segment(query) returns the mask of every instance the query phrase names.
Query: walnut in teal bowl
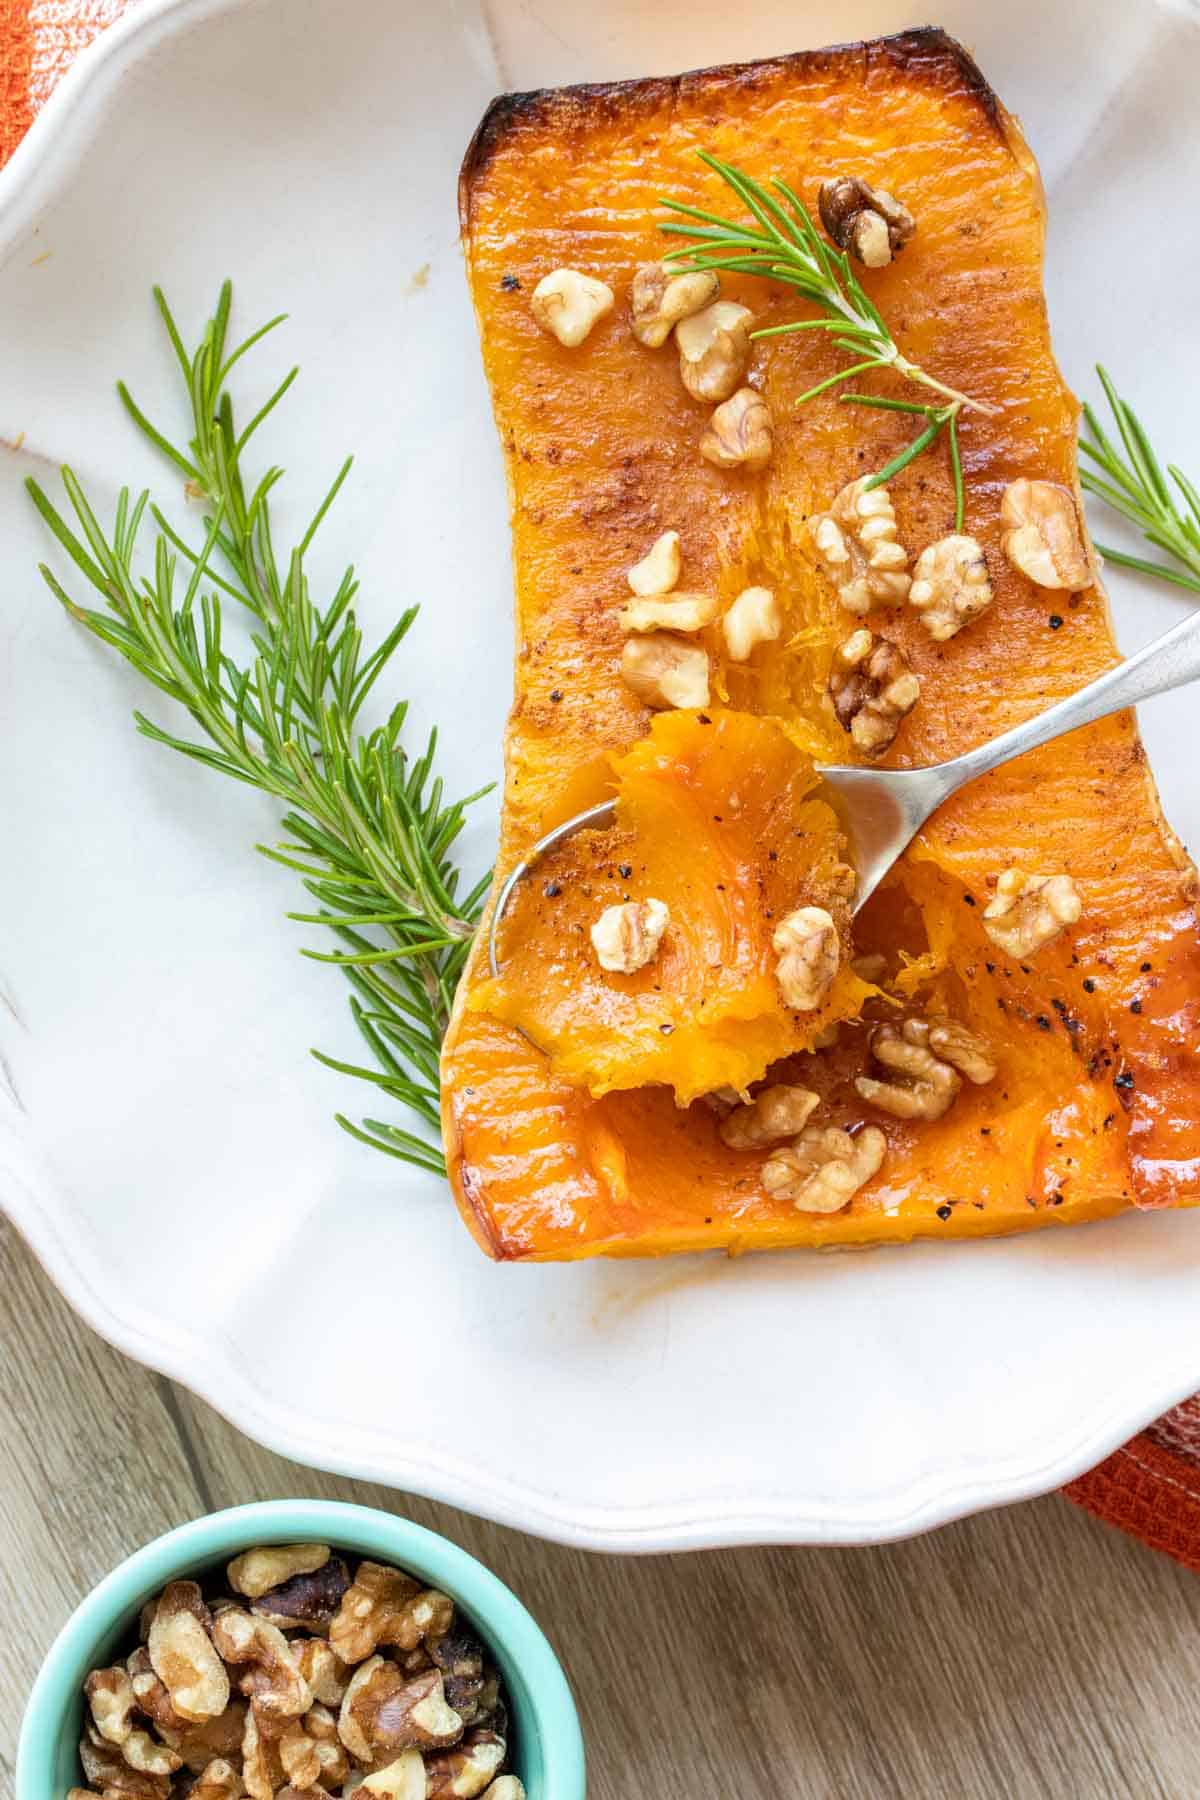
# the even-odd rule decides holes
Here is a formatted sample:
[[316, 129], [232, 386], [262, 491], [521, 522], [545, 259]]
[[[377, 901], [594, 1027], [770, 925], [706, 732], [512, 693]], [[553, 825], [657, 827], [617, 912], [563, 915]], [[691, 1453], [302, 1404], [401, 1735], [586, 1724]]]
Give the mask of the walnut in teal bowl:
[[485, 1644], [501, 1675], [511, 1716], [511, 1762], [530, 1800], [585, 1800], [586, 1782], [582, 1738], [571, 1691], [555, 1654], [532, 1616], [496, 1575], [444, 1537], [394, 1515], [365, 1507], [315, 1500], [265, 1502], [222, 1511], [184, 1525], [145, 1546], [120, 1565], [77, 1607], [52, 1645], [31, 1694], [22, 1725], [17, 1757], [16, 1800], [64, 1800], [69, 1789], [82, 1784], [77, 1751], [84, 1717], [83, 1684], [89, 1672], [109, 1664], [135, 1642], [140, 1610], [171, 1581], [221, 1574], [229, 1561], [252, 1546], [312, 1542], [402, 1569], [452, 1597], [462, 1618]]

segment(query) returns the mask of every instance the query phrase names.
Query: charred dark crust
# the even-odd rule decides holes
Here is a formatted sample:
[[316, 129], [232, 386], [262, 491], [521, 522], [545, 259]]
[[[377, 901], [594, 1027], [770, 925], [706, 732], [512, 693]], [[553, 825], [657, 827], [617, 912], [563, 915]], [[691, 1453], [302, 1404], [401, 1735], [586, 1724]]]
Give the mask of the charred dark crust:
[[469, 228], [471, 196], [499, 152], [524, 130], [570, 132], [588, 122], [619, 114], [627, 120], [638, 112], [657, 113], [697, 93], [715, 101], [723, 91], [749, 92], [804, 72], [823, 73], [840, 67], [856, 70], [867, 79], [885, 67], [914, 81], [973, 100], [990, 128], [1006, 140], [1009, 131], [1006, 112], [967, 49], [940, 27], [919, 27], [884, 38], [833, 46], [755, 62], [720, 65], [675, 76], [550, 88], [501, 95], [490, 104], [465, 153], [459, 180], [460, 219], [464, 232]]

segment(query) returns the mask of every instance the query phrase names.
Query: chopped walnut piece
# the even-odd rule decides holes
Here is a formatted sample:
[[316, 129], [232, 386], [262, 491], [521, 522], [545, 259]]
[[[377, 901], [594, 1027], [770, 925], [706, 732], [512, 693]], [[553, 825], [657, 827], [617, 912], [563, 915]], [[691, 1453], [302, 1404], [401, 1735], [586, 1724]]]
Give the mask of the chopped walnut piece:
[[188, 1791], [187, 1800], [238, 1800], [244, 1791], [241, 1775], [231, 1762], [223, 1758], [213, 1758], [202, 1769]]
[[343, 1558], [332, 1556], [318, 1570], [297, 1574], [252, 1600], [250, 1611], [283, 1630], [328, 1627], [350, 1583], [349, 1570]]
[[591, 928], [590, 937], [599, 964], [605, 971], [626, 974], [634, 972], [655, 960], [670, 918], [668, 907], [661, 901], [652, 898], [645, 901], [616, 904], [605, 909]]
[[641, 265], [636, 272], [631, 289], [631, 322], [633, 334], [641, 344], [654, 348], [660, 348], [679, 322], [698, 313], [717, 299], [720, 287], [719, 273], [715, 270], [679, 271], [661, 261]]
[[273, 1718], [293, 1718], [307, 1712], [312, 1703], [311, 1691], [301, 1675], [293, 1649], [278, 1627], [231, 1604], [218, 1610], [213, 1623], [213, 1643], [225, 1662], [247, 1670], [238, 1679], [239, 1690], [252, 1701], [261, 1722]]
[[395, 1760], [366, 1775], [361, 1782], [347, 1790], [346, 1800], [427, 1800], [427, 1781], [425, 1764], [419, 1751], [410, 1748]]
[[796, 1011], [814, 1011], [821, 1005], [835, 979], [840, 959], [840, 947], [837, 929], [832, 917], [824, 908], [806, 905], [788, 914], [773, 933], [772, 944], [777, 957], [776, 976], [785, 1004]]
[[506, 1738], [487, 1728], [476, 1728], [466, 1734], [459, 1747], [426, 1758], [427, 1800], [473, 1800], [485, 1790], [500, 1771], [507, 1753]]
[[353, 1665], [362, 1661], [380, 1644], [396, 1644], [401, 1630], [407, 1635], [406, 1610], [422, 1591], [419, 1582], [397, 1570], [367, 1560], [360, 1563], [354, 1581], [344, 1596], [329, 1629], [329, 1645], [343, 1662]]
[[728, 608], [721, 622], [729, 660], [738, 663], [745, 662], [760, 644], [778, 640], [782, 631], [782, 615], [773, 591], [758, 585], [743, 590]]
[[1019, 961], [1033, 956], [1079, 919], [1082, 912], [1082, 900], [1073, 879], [1066, 875], [1026, 875], [1014, 867], [998, 877], [995, 896], [982, 913], [983, 927], [991, 941], [1007, 955]]
[[834, 243], [841, 249], [847, 251], [866, 267], [883, 268], [911, 239], [915, 231], [915, 221], [907, 208], [887, 190], [877, 189], [859, 177], [844, 176], [824, 181], [819, 191], [818, 203], [821, 220]]
[[485, 1668], [483, 1645], [467, 1631], [453, 1631], [442, 1638], [429, 1640], [430, 1661], [443, 1673], [446, 1701], [460, 1716], [467, 1727], [491, 1721], [500, 1701], [498, 1676]]
[[960, 534], [951, 534], [925, 548], [915, 563], [908, 597], [910, 605], [920, 612], [923, 625], [935, 641], [947, 641], [990, 606], [994, 597], [985, 553], [976, 538]]
[[803, 1212], [828, 1213], [840, 1211], [881, 1168], [886, 1150], [885, 1135], [876, 1127], [866, 1127], [853, 1136], [841, 1128], [809, 1126], [789, 1146], [775, 1150], [762, 1169], [763, 1189], [778, 1198], [791, 1200], [796, 1210]]
[[145, 1729], [135, 1728], [132, 1715], [140, 1708], [128, 1671], [120, 1666], [91, 1671], [85, 1682], [85, 1692], [96, 1729], [104, 1740], [119, 1748], [122, 1758], [131, 1769], [150, 1775], [169, 1775], [180, 1768], [182, 1759], [174, 1750], [155, 1740]]
[[531, 310], [537, 323], [567, 348], [576, 348], [583, 342], [599, 319], [611, 311], [615, 300], [612, 289], [603, 282], [572, 269], [560, 268], [540, 280], [531, 295]]
[[314, 1701], [327, 1706], [339, 1706], [349, 1680], [349, 1668], [330, 1648], [327, 1642], [319, 1638], [310, 1638], [293, 1643], [293, 1648], [300, 1674], [310, 1688]]
[[247, 1709], [242, 1744], [243, 1783], [250, 1800], [272, 1800], [276, 1790], [284, 1784], [284, 1774], [277, 1741], [262, 1729], [262, 1723], [253, 1704]]
[[878, 756], [891, 745], [902, 721], [916, 703], [920, 693], [920, 682], [898, 645], [861, 627], [840, 645], [834, 656], [827, 687], [838, 722], [850, 735], [855, 745], [867, 755]]
[[511, 1774], [506, 1774], [497, 1778], [484, 1792], [481, 1800], [526, 1800], [526, 1791], [519, 1778]]
[[686, 634], [698, 631], [711, 624], [717, 616], [719, 605], [715, 597], [701, 593], [676, 591], [664, 595], [633, 599], [622, 607], [618, 615], [622, 629], [627, 632], [642, 633], [666, 629]]
[[773, 421], [767, 402], [752, 388], [742, 387], [715, 409], [700, 443], [700, 455], [717, 467], [727, 469], [743, 466], [751, 470], [760, 470], [770, 461], [773, 448]]
[[641, 560], [627, 570], [626, 578], [633, 595], [644, 598], [665, 594], [675, 587], [679, 579], [682, 563], [679, 532], [671, 530], [662, 533]]
[[170, 1786], [169, 1774], [135, 1769], [124, 1758], [119, 1747], [107, 1741], [93, 1725], [87, 1725], [79, 1745], [80, 1760], [88, 1783], [106, 1796], [115, 1796], [119, 1800], [167, 1800]]
[[444, 1748], [458, 1742], [464, 1733], [464, 1720], [446, 1703], [443, 1672], [435, 1668], [409, 1678], [392, 1662], [377, 1654], [358, 1668], [346, 1692], [338, 1721], [339, 1736], [352, 1756], [363, 1764], [378, 1760], [381, 1755], [416, 1745], [423, 1748]]
[[864, 614], [881, 605], [900, 605], [909, 593], [908, 554], [899, 540], [895, 514], [887, 485], [867, 489], [868, 477], [861, 477], [842, 488], [827, 511], [809, 520], [809, 533], [822, 568], [835, 587], [840, 604], [853, 613]]
[[340, 1739], [337, 1717], [327, 1706], [316, 1701], [302, 1720], [305, 1733], [314, 1747], [319, 1771], [318, 1781], [321, 1786], [332, 1789], [340, 1787], [348, 1776], [350, 1767], [348, 1755]]
[[152, 1723], [161, 1737], [181, 1758], [184, 1766], [192, 1773], [199, 1774], [211, 1760], [226, 1760], [236, 1755], [241, 1744], [244, 1725], [245, 1705], [241, 1700], [231, 1700], [220, 1714], [200, 1722], [190, 1722], [176, 1712], [166, 1688], [154, 1671], [146, 1647], [139, 1645], [127, 1659], [126, 1666], [139, 1709]]
[[644, 703], [657, 710], [676, 708], [702, 708], [709, 704], [709, 657], [704, 649], [666, 631], [628, 639], [622, 650], [621, 669], [624, 682]]
[[819, 1096], [800, 1086], [774, 1084], [763, 1089], [751, 1100], [726, 1116], [719, 1127], [719, 1133], [724, 1143], [734, 1149], [761, 1148], [794, 1136], [802, 1130], [819, 1103]]
[[1042, 588], [1076, 590], [1089, 585], [1092, 575], [1088, 555], [1083, 542], [1075, 500], [1066, 489], [1046, 481], [1021, 478], [1007, 485], [1001, 504], [1001, 520], [1005, 530], [1002, 540], [1003, 551], [1012, 566]]
[[149, 1659], [153, 1669], [167, 1690], [173, 1709], [185, 1720], [196, 1723], [213, 1718], [223, 1712], [231, 1694], [228, 1676], [210, 1636], [212, 1620], [197, 1583], [187, 1581], [169, 1582], [160, 1597], [148, 1638]]
[[234, 1592], [255, 1600], [289, 1581], [293, 1576], [310, 1574], [320, 1569], [331, 1559], [330, 1546], [318, 1544], [295, 1544], [260, 1547], [243, 1553], [228, 1564], [226, 1574]]
[[676, 325], [675, 334], [681, 378], [686, 389], [694, 398], [711, 403], [727, 400], [742, 383], [749, 365], [751, 351], [749, 324], [753, 316], [747, 307], [727, 301], [717, 301]]
[[300, 1791], [317, 1786], [321, 1773], [317, 1742], [309, 1735], [304, 1720], [296, 1717], [287, 1720], [276, 1741], [281, 1765], [289, 1784]]
[[936, 1016], [929, 1019], [907, 1018], [899, 1026], [888, 1023], [877, 1026], [871, 1035], [870, 1048], [875, 1059], [893, 1078], [885, 1082], [869, 1076], [855, 1077], [855, 1087], [860, 1097], [897, 1118], [935, 1120], [947, 1113], [961, 1087], [961, 1075], [981, 1086], [993, 1079], [997, 1068], [986, 1040], [946, 1017]]

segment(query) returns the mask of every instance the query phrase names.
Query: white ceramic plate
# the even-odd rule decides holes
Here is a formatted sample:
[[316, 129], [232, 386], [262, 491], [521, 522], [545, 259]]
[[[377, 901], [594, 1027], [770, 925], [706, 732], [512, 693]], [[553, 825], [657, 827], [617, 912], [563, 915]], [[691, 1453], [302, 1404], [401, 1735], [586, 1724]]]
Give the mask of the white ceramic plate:
[[[426, 607], [399, 666], [420, 720], [441, 719], [451, 788], [496, 774], [509, 671], [509, 571], [504, 489], [456, 244], [456, 164], [486, 101], [500, 87], [669, 71], [894, 29], [909, 22], [906, 0], [722, 1], [490, 0], [412, 6], [391, 0], [145, 0], [71, 74], [0, 181], [0, 513], [0, 809], [2, 813], [0, 1190], [7, 1206], [80, 1312], [123, 1349], [185, 1381], [257, 1438], [298, 1459], [416, 1489], [552, 1537], [620, 1551], [765, 1540], [852, 1542], [890, 1537], [1060, 1484], [1200, 1382], [1200, 1216], [1157, 1216], [1009, 1242], [828, 1257], [496, 1269], [473, 1249], [442, 1188], [352, 1144], [330, 1120], [360, 1097], [306, 1056], [309, 1044], [356, 1053], [338, 975], [299, 958], [290, 879], [250, 850], [275, 834], [271, 807], [136, 738], [128, 714], [146, 693], [58, 613], [34, 571], [46, 546], [17, 478], [68, 458], [106, 503], [121, 480], [166, 482], [114, 404], [117, 374], [151, 403], [170, 378], [148, 295], [158, 279], [194, 331], [230, 272], [243, 325], [285, 307], [293, 321], [262, 355], [260, 381], [298, 359], [306, 369], [268, 448], [291, 465], [296, 509], [313, 500], [347, 447], [359, 466], [324, 540], [327, 558], [354, 557], [375, 628], [415, 597]], [[1200, 435], [1173, 399], [1200, 367], [1200, 322], [1177, 298], [1200, 283], [1200, 226], [1177, 197], [1198, 191], [1200, 152], [1193, 122], [1200, 30], [1192, 8], [951, 0], [942, 13], [1025, 121], [1051, 191], [1050, 294], [1062, 361], [1081, 387], [1096, 355], [1110, 362], [1177, 458], [1200, 468]], [[1157, 702], [1144, 721], [1170, 814], [1187, 834], [1200, 822], [1188, 694]], [[1127, 648], [1178, 616], [1178, 600], [1123, 581], [1116, 602]], [[483, 868], [494, 817], [481, 811], [468, 849]]]

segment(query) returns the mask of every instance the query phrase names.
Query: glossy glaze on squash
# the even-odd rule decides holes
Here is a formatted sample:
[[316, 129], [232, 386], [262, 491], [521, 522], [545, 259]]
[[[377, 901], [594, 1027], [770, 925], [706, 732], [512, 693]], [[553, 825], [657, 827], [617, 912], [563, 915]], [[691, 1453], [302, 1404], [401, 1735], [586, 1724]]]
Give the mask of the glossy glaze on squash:
[[[852, 625], [814, 564], [803, 522], [858, 473], [881, 466], [911, 434], [907, 417], [842, 407], [831, 393], [796, 411], [795, 398], [839, 363], [820, 332], [759, 344], [753, 368], [776, 416], [775, 457], [760, 475], [720, 473], [696, 454], [707, 411], [682, 389], [672, 345], [650, 352], [628, 330], [628, 290], [637, 265], [661, 255], [659, 195], [725, 208], [729, 197], [693, 156], [701, 146], [763, 178], [780, 171], [810, 204], [825, 175], [855, 172], [900, 194], [918, 220], [914, 242], [868, 285], [906, 352], [949, 383], [1000, 407], [997, 417], [963, 421], [969, 529], [984, 544], [997, 596], [991, 612], [942, 645], [905, 612], [878, 615], [923, 678], [923, 693], [886, 759], [900, 767], [951, 756], [1037, 712], [1108, 667], [1116, 656], [1101, 589], [1050, 595], [1011, 570], [1000, 549], [1000, 496], [1022, 474], [1075, 486], [1076, 407], [1050, 352], [1042, 290], [1043, 197], [1026, 143], [964, 52], [938, 31], [889, 40], [665, 80], [507, 97], [490, 109], [463, 165], [461, 200], [469, 273], [511, 490], [517, 602], [516, 692], [507, 741], [500, 870], [554, 823], [613, 791], [613, 761], [645, 737], [651, 721], [619, 676], [624, 572], [665, 528], [682, 533], [686, 586], [731, 598], [750, 583], [773, 588], [785, 611], [784, 641], [729, 667], [716, 629], [701, 634], [715, 662], [715, 707], [778, 718], [812, 755], [851, 761], [849, 742], [820, 703], [832, 649]], [[882, 1124], [889, 1147], [883, 1170], [840, 1214], [806, 1215], [761, 1189], [761, 1154], [728, 1150], [705, 1106], [678, 1107], [667, 1085], [592, 1094], [558, 1074], [514, 1025], [520, 1002], [489, 1007], [485, 960], [477, 950], [460, 995], [444, 1056], [444, 1128], [452, 1181], [465, 1220], [490, 1256], [532, 1259], [974, 1236], [1200, 1200], [1200, 975], [1192, 869], [1162, 819], [1132, 718], [1121, 716], [1059, 741], [978, 782], [938, 814], [854, 925], [857, 949], [885, 953], [892, 993], [980, 1029], [995, 1048], [1000, 1074], [932, 1124], [874, 1116], [851, 1086], [866, 1062], [865, 1026], [843, 1025], [838, 1048], [776, 1065], [821, 1093], [827, 1121]], [[1084, 900], [1081, 922], [1023, 967], [998, 954], [980, 924], [991, 880], [1011, 866], [1072, 875]], [[618, 303], [578, 350], [565, 350], [536, 327], [527, 302], [540, 276], [566, 265], [607, 280]], [[891, 485], [902, 539], [913, 553], [953, 528], [949, 471], [938, 453], [914, 463]], [[728, 276], [722, 289], [768, 326], [806, 313], [785, 289]], [[686, 1090], [688, 1042], [657, 1071]], [[733, 755], [726, 783], [735, 792], [747, 770]]]
[[[612, 830], [578, 833], [544, 861], [516, 897], [501, 935], [502, 978], [471, 988], [471, 1010], [517, 1026], [548, 1053], [555, 1072], [596, 1094], [664, 1082], [682, 1105], [724, 1086], [744, 1091], [782, 1057], [806, 1050], [836, 1021], [857, 1018], [874, 989], [851, 970], [848, 868], [839, 824], [829, 805], [812, 795], [818, 781], [811, 763], [775, 721], [732, 711], [663, 713], [629, 752], [613, 761], [618, 818]], [[773, 928], [792, 908], [817, 904], [831, 911], [843, 940], [842, 964], [822, 1006], [797, 1014], [784, 1005], [775, 973]], [[658, 957], [634, 974], [610, 975], [598, 968], [588, 931], [601, 909], [635, 895], [651, 895], [667, 904], [672, 921]]]

